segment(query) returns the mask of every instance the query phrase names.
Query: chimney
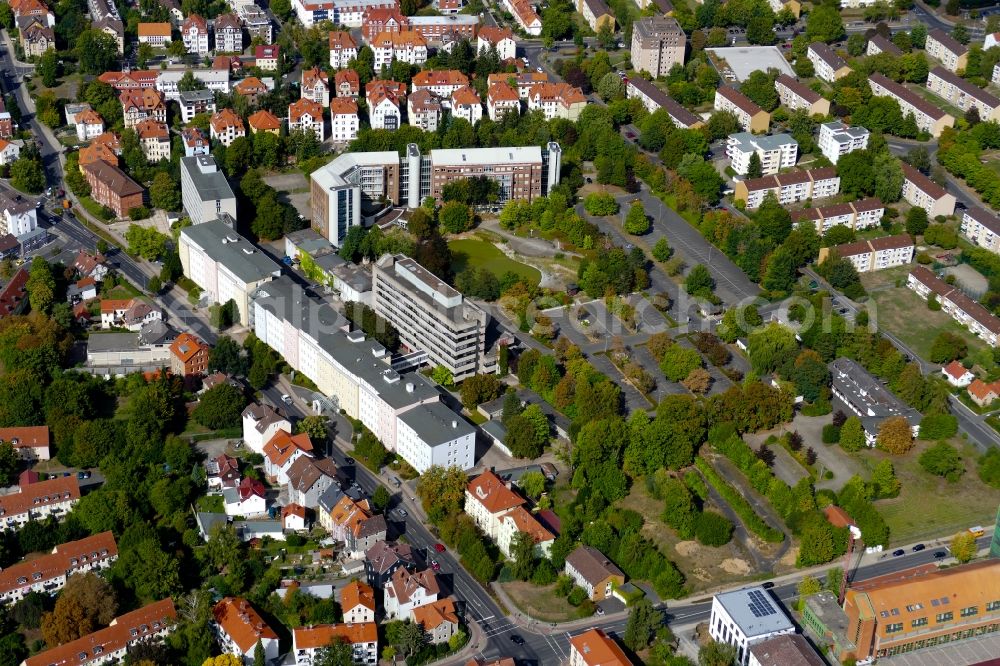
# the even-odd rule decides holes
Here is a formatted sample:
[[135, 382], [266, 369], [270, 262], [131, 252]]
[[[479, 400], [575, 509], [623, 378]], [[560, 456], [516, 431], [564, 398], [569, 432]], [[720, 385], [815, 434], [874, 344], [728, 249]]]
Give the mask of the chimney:
[[453, 419], [451, 422], [451, 426], [453, 429], [457, 429], [457, 425], [458, 425], [457, 419]]

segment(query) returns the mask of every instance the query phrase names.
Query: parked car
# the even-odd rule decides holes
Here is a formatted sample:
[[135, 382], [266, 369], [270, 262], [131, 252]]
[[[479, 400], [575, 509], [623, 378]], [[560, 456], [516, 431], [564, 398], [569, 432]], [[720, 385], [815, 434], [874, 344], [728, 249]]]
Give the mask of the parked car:
[[292, 405], [292, 400], [289, 394], [283, 394], [281, 397], [281, 402], [282, 402], [287, 405]]
[[441, 568], [439, 563], [436, 559], [432, 559], [430, 563], [432, 568], [435, 572], [439, 572]]
[[510, 639], [512, 642], [519, 646], [524, 644], [524, 639], [517, 634], [511, 634]]
[[926, 546], [924, 544], [920, 543], [921, 544], [917, 544], [912, 548], [912, 552], [919, 552], [925, 550]]
[[936, 559], [942, 559], [946, 557], [947, 557], [947, 555], [946, 551], [937, 551], [932, 556]]
[[433, 547], [436, 552], [440, 553], [445, 551], [445, 547], [443, 544], [439, 543], [434, 543]]
[[905, 551], [902, 549], [898, 549], [894, 551], [893, 550], [892, 555], [894, 557], [899, 557], [904, 555]]

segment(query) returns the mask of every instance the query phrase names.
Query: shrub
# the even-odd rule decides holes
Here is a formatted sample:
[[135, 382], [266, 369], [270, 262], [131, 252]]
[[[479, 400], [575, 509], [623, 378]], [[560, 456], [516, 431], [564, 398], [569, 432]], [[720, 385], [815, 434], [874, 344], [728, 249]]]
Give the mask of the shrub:
[[701, 458], [697, 458], [695, 464], [711, 485], [733, 509], [744, 523], [748, 530], [770, 543], [781, 543], [784, 539], [784, 533], [770, 526], [755, 512], [753, 508], [740, 492], [726, 482], [711, 466], [708, 462]]
[[569, 594], [567, 598], [569, 603], [574, 606], [578, 606], [588, 599], [587, 592], [582, 587], [576, 586]]
[[992, 447], [978, 460], [978, 473], [981, 480], [985, 483], [996, 488], [1000, 488], [1000, 449]]
[[841, 428], [831, 423], [823, 426], [821, 438], [824, 444], [833, 444], [839, 442], [840, 436]]
[[595, 192], [584, 198], [584, 207], [589, 214], [596, 216], [603, 216], [614, 215], [619, 212], [619, 206], [613, 195], [609, 193], [599, 192]]
[[150, 214], [150, 210], [145, 206], [136, 206], [128, 211], [128, 215], [130, 219], [135, 220], [143, 220], [149, 218]]
[[699, 515], [696, 521], [696, 536], [698, 541], [704, 545], [716, 547], [724, 545], [730, 541], [734, 527], [732, 523], [719, 513], [712, 511], [706, 511]]
[[922, 468], [929, 473], [946, 478], [950, 482], [956, 482], [964, 472], [964, 466], [961, 456], [956, 448], [945, 442], [940, 442], [924, 451], [919, 458], [919, 463]]
[[924, 417], [920, 422], [919, 437], [924, 440], [942, 440], [947, 439], [955, 435], [958, 429], [957, 419], [954, 415], [948, 414], [932, 414]]

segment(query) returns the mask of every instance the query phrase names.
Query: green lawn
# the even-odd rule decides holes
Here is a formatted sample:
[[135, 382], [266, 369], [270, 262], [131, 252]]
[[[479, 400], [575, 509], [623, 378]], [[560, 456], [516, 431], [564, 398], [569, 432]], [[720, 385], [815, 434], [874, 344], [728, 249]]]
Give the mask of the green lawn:
[[[960, 447], [965, 463], [965, 473], [956, 484], [926, 473], [919, 465], [918, 458], [921, 452], [934, 443], [919, 441], [913, 450], [903, 456], [890, 456], [903, 489], [898, 498], [876, 501], [876, 507], [890, 528], [890, 540], [893, 545], [902, 545], [930, 537], [945, 537], [977, 524], [992, 524], [1000, 500], [1000, 491], [982, 483], [977, 474], [978, 453], [972, 445], [964, 444], [957, 438], [952, 442]], [[879, 451], [863, 454], [867, 463], [873, 466], [886, 454]]]
[[510, 259], [491, 243], [485, 241], [473, 239], [457, 239], [447, 243], [453, 255], [452, 264], [456, 274], [462, 272], [468, 266], [484, 268], [493, 273], [497, 278], [501, 278], [508, 271], [513, 272], [536, 287], [541, 279], [541, 274], [537, 269]]
[[[894, 269], [879, 272], [888, 274], [883, 276], [863, 275], [862, 280], [876, 306], [869, 313], [879, 328], [893, 334], [923, 358], [929, 358], [931, 348], [936, 337], [942, 332], [946, 331], [956, 334], [967, 342], [970, 355], [986, 347], [979, 338], [956, 322], [947, 314], [942, 311], [932, 311], [927, 308], [926, 302], [905, 286], [899, 287], [891, 286], [885, 282], [899, 276], [904, 280], [910, 267], [905, 265], [904, 270]], [[913, 326], [915, 320], [920, 322], [919, 326]]]
[[222, 495], [206, 495], [197, 498], [196, 503], [197, 509], [202, 512], [213, 513], [224, 513], [224, 507]]

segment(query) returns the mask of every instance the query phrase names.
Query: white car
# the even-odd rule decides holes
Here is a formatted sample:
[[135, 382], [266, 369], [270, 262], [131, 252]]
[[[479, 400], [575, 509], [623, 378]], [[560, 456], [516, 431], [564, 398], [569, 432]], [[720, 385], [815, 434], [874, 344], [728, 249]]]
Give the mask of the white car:
[[539, 73], [544, 73], [544, 69], [540, 66], [536, 68], [536, 71]]
[[291, 397], [287, 394], [283, 394], [281, 397], [281, 401], [285, 404], [287, 405], [291, 405], [292, 401]]

